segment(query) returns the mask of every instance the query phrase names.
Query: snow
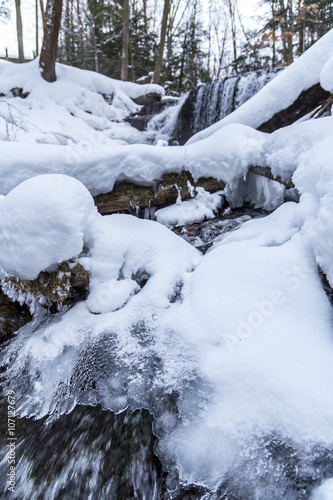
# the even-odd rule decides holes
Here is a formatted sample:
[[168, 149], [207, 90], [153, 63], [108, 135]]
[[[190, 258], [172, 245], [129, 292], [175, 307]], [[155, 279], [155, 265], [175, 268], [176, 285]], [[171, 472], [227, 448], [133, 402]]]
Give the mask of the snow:
[[331, 89], [331, 79], [332, 73], [330, 69], [332, 62], [330, 62], [333, 50], [333, 30], [331, 30], [326, 34], [291, 65], [281, 72], [254, 96], [228, 116], [213, 125], [198, 133], [189, 139], [188, 144], [204, 139], [226, 125], [232, 123], [241, 123], [252, 127], [257, 128], [271, 118], [277, 113], [289, 107], [303, 91], [320, 82], [322, 78], [328, 78], [328, 83], [326, 79], [324, 84], [327, 90]]
[[45, 175], [32, 178], [24, 182], [11, 191], [0, 203], [0, 264], [7, 274], [14, 275], [23, 279], [35, 279], [41, 271], [52, 265], [75, 257], [82, 251], [85, 233], [94, 218], [98, 216], [92, 197], [86, 189], [79, 181], [64, 175]]
[[[0, 139], [32, 143], [67, 144], [95, 143], [108, 145], [143, 142], [143, 135], [127, 124], [117, 127], [116, 123], [121, 121], [132, 112], [138, 111], [140, 107], [132, 99], [148, 93], [155, 93], [164, 96], [164, 90], [160, 86], [153, 84], [140, 85], [129, 82], [121, 82], [93, 72], [60, 64], [56, 64], [57, 81], [51, 84], [43, 80], [39, 73], [38, 59], [18, 66], [13, 63], [0, 64], [0, 93], [5, 94], [0, 100]], [[25, 99], [13, 97], [11, 92], [13, 88], [21, 88], [25, 92], [31, 93]], [[104, 95], [113, 103], [105, 102]]]
[[[154, 431], [159, 437], [157, 451], [163, 462], [176, 466], [182, 481], [216, 488], [224, 474], [243, 467], [260, 449], [266, 462], [264, 443], [277, 438], [304, 457], [321, 447], [326, 450], [333, 448], [333, 360], [332, 307], [323, 288], [318, 270], [319, 266], [333, 287], [333, 222], [332, 117], [303, 121], [268, 135], [254, 130], [256, 122], [283, 108], [303, 89], [319, 81], [327, 88], [332, 88], [331, 58], [333, 31], [269, 84], [267, 88], [216, 127], [182, 147], [151, 146], [144, 144], [119, 145], [105, 140], [105, 130], [115, 142], [126, 136], [128, 142], [137, 140], [125, 124], [103, 130], [83, 143], [81, 131], [75, 129], [77, 143], [38, 144], [35, 133], [20, 136], [19, 142], [1, 141], [0, 242], [0, 263], [4, 272], [33, 280], [39, 272], [64, 260], [75, 259], [90, 271], [89, 297], [54, 317], [37, 308], [33, 324], [25, 326], [1, 354], [6, 385], [15, 387], [19, 415], [34, 417], [70, 412], [77, 404], [102, 405], [103, 409], [148, 408], [156, 419]], [[196, 178], [213, 176], [227, 184], [223, 194], [234, 207], [248, 201], [273, 213], [248, 221], [235, 231], [221, 235], [205, 256], [163, 225], [189, 224], [213, 216], [223, 193], [209, 194], [198, 187], [190, 201], [182, 201], [156, 212], [157, 222], [125, 215], [99, 216], [90, 195], [110, 191], [118, 179], [152, 184], [166, 172], [179, 172], [185, 167]], [[92, 102], [94, 128], [100, 101], [90, 101], [90, 93], [110, 84], [88, 73], [85, 84], [79, 81], [80, 71], [74, 70], [72, 84], [88, 92], [81, 102]], [[283, 184], [247, 172], [250, 166], [269, 166], [274, 176], [293, 181], [300, 199], [283, 203], [287, 193]], [[312, 492], [312, 500], [332, 498], [332, 479], [327, 479]], [[59, 86], [54, 86], [54, 104], [66, 76], [67, 68], [59, 69]], [[59, 116], [68, 119], [70, 88]], [[118, 95], [132, 92], [131, 88], [113, 83]], [[125, 110], [114, 105], [110, 111], [119, 117]], [[285, 498], [284, 489], [276, 491], [276, 498]], [[31, 76], [32, 92], [37, 89], [35, 76]], [[92, 126], [87, 119], [82, 121], [84, 130]], [[42, 103], [43, 90], [40, 97], [29, 102]]]
[[321, 485], [317, 488], [315, 490], [311, 497], [311, 500], [331, 500], [333, 497], [333, 478], [327, 480]]
[[194, 199], [177, 203], [177, 204], [166, 207], [155, 212], [155, 217], [158, 222], [167, 226], [173, 226], [171, 225], [181, 226], [198, 222], [200, 222], [205, 219], [210, 219], [215, 217], [217, 211], [221, 204], [222, 200], [221, 196], [225, 192], [219, 192], [212, 194], [199, 187], [196, 188], [197, 194]]

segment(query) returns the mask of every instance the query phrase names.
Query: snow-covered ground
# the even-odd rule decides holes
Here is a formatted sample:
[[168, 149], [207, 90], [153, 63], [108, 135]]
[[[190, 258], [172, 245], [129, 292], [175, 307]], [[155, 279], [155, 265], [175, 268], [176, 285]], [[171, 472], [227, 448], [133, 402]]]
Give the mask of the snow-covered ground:
[[[294, 124], [269, 135], [252, 128], [282, 109], [304, 89], [320, 81], [326, 89], [333, 89], [333, 32], [329, 33], [302, 57], [232, 115], [185, 146], [170, 148], [142, 144], [122, 145], [117, 142], [127, 126], [110, 121], [123, 118], [131, 94], [138, 92], [137, 86], [126, 87], [76, 70], [59, 67], [59, 81], [52, 85], [36, 80], [36, 66], [27, 64], [27, 76], [16, 82], [12, 65], [0, 66], [7, 92], [18, 84], [31, 93], [23, 102], [5, 97], [5, 107], [13, 100], [48, 137], [56, 137], [64, 130], [74, 138], [63, 143], [44, 140], [32, 128], [0, 141], [1, 198], [0, 203], [0, 263], [3, 276], [14, 275], [26, 280], [66, 259], [78, 260], [91, 274], [89, 299], [51, 317], [36, 304], [34, 321], [22, 328], [3, 354], [7, 388], [15, 387], [19, 414], [38, 417], [70, 411], [77, 403], [97, 405], [119, 412], [127, 408], [147, 407], [155, 414], [159, 456], [165, 463], [177, 466], [182, 481], [216, 488], [227, 473], [249, 462], [259, 450], [276, 437], [294, 448], [295, 454], [307, 462], [313, 451], [333, 449], [333, 336], [332, 307], [324, 291], [317, 267], [321, 268], [333, 288], [333, 116]], [[228, 183], [224, 194], [236, 206], [247, 200], [272, 211], [268, 217], [246, 221], [240, 228], [219, 238], [205, 256], [160, 223], [123, 215], [99, 216], [90, 195], [111, 190], [117, 179], [153, 182], [167, 172], [179, 172], [185, 167], [195, 178], [213, 176]], [[212, 216], [219, 203], [219, 194], [211, 196], [199, 189], [192, 200], [157, 212], [156, 219], [167, 225], [189, 223]], [[301, 199], [284, 203], [285, 189], [281, 184], [247, 173], [250, 165], [269, 166], [275, 176], [293, 181]], [[332, 479], [319, 475], [307, 493], [307, 498], [332, 500]], [[259, 485], [255, 497], [262, 500], [300, 497], [285, 494], [283, 481], [270, 487]], [[98, 108], [101, 120], [109, 125], [95, 132], [100, 139], [81, 153], [78, 148], [88, 129], [97, 127]], [[125, 105], [108, 105], [95, 92], [122, 94]], [[56, 105], [55, 119], [43, 123]]]

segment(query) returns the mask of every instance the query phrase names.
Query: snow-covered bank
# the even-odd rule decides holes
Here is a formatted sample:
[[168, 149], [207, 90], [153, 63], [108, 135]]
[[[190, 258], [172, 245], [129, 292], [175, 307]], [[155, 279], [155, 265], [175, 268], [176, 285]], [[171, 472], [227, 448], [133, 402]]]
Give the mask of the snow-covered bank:
[[[154, 416], [158, 455], [169, 470], [178, 470], [182, 482], [203, 485], [209, 489], [208, 498], [222, 498], [230, 492], [224, 482], [253, 465], [252, 477], [243, 477], [243, 483], [252, 481], [252, 494], [242, 496], [248, 500], [319, 498], [330, 493], [333, 467], [333, 336], [332, 307], [321, 283], [320, 268], [333, 288], [333, 185], [332, 152], [333, 118], [328, 117], [295, 124], [268, 135], [241, 123], [229, 123], [208, 136], [183, 147], [95, 144], [92, 140], [84, 150], [73, 144], [45, 144], [1, 141], [1, 161], [0, 238], [0, 264], [4, 273], [30, 279], [44, 269], [54, 269], [64, 258], [79, 262], [90, 274], [89, 298], [52, 316], [36, 304], [33, 322], [26, 324], [1, 352], [4, 390], [15, 387], [18, 415], [38, 418], [69, 413], [80, 403], [120, 412], [126, 409], [147, 408]], [[227, 183], [225, 194], [235, 206], [246, 200], [269, 209], [277, 208], [270, 216], [245, 222], [240, 228], [219, 238], [205, 256], [157, 222], [122, 215], [102, 216], [97, 213], [90, 195], [110, 191], [117, 180], [128, 179], [141, 183], [153, 182], [167, 172], [179, 172], [186, 167], [195, 178], [212, 176]], [[198, 213], [210, 216], [220, 200], [199, 190], [197, 198], [156, 213], [165, 225], [197, 221]], [[285, 186], [247, 172], [251, 165], [268, 166], [274, 175], [293, 182], [301, 198], [284, 204]], [[310, 54], [316, 61], [317, 76], [333, 51], [331, 33]], [[302, 84], [299, 75], [308, 68], [302, 62], [288, 68], [292, 88], [298, 92]], [[333, 81], [329, 62], [323, 79], [328, 89]], [[278, 441], [289, 453], [267, 451]], [[281, 102], [285, 88], [282, 84], [273, 106]], [[21, 463], [32, 477], [34, 464]], [[24, 475], [18, 478], [24, 491]], [[235, 499], [241, 492], [233, 489]], [[50, 500], [57, 495], [50, 490]]]
[[[292, 202], [285, 204], [268, 217], [247, 222], [238, 230], [224, 237], [204, 256], [160, 224], [123, 215], [101, 216], [92, 211], [89, 225], [81, 226], [82, 207], [64, 198], [57, 208], [62, 217], [55, 219], [55, 229], [67, 235], [67, 225], [57, 226], [56, 222], [70, 219], [81, 232], [79, 250], [74, 240], [67, 255], [80, 252], [77, 260], [90, 272], [91, 280], [89, 298], [54, 318], [39, 311], [32, 325], [25, 325], [3, 354], [8, 386], [15, 386], [19, 414], [39, 417], [70, 411], [77, 404], [100, 404], [117, 412], [127, 408], [147, 407], [157, 416], [156, 432], [160, 436], [158, 454], [164, 462], [178, 467], [182, 480], [215, 488], [227, 472], [249, 459], [264, 438], [268, 442], [276, 436], [295, 447], [297, 455], [311, 454], [312, 447], [333, 447], [333, 371], [332, 311], [318, 276], [316, 257], [326, 258], [317, 251], [325, 243], [326, 229], [312, 231], [318, 205], [313, 194], [302, 195], [299, 205]], [[54, 233], [54, 228], [45, 226], [50, 216], [45, 210], [37, 212], [29, 224], [21, 225], [16, 237], [24, 236], [27, 246], [39, 254], [42, 242]], [[22, 207], [32, 203], [33, 192], [45, 179], [36, 177], [25, 183], [8, 195], [8, 201], [20, 190]], [[78, 192], [88, 203], [89, 193], [72, 178], [60, 177], [66, 194]], [[17, 268], [16, 274], [24, 276], [16, 265], [18, 254], [17, 250], [0, 258], [6, 270]], [[174, 413], [166, 403], [173, 393], [178, 395], [173, 404], [178, 410]], [[47, 256], [57, 262], [57, 254], [50, 251]], [[16, 219], [26, 221], [23, 214], [15, 213]], [[282, 483], [276, 490], [279, 496], [284, 489]], [[257, 497], [265, 500], [265, 490]], [[0, 206], [7, 206], [6, 196]], [[49, 182], [48, 197], [53, 190]]]
[[[126, 123], [119, 124], [131, 113], [141, 108], [133, 100], [146, 94], [153, 93], [162, 97], [165, 93], [162, 87], [152, 84], [139, 85], [134, 83], [115, 80], [91, 71], [82, 70], [57, 63], [57, 81], [51, 84], [43, 80], [39, 73], [38, 59], [31, 62], [18, 65], [0, 60], [0, 120], [0, 140], [5, 141], [24, 142], [42, 144], [81, 144], [84, 149], [84, 143], [105, 144], [110, 145], [143, 142], [143, 135]], [[12, 89], [21, 89], [26, 98], [13, 97]]]

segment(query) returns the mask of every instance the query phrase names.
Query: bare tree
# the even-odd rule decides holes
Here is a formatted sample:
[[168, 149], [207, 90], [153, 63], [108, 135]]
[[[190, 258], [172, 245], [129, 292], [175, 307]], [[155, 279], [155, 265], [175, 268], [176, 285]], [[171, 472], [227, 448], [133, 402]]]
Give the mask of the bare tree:
[[162, 65], [165, 42], [167, 26], [170, 9], [171, 0], [164, 0], [163, 17], [162, 15], [161, 31], [159, 47], [158, 54], [156, 60], [153, 81], [154, 83], [158, 84], [160, 80], [160, 76]]
[[[237, 35], [236, 22], [236, 18], [237, 0], [226, 0], [226, 4], [228, 8], [229, 12], [231, 29], [232, 37], [233, 53], [233, 55], [234, 63], [237, 59]], [[235, 62], [235, 70], [237, 73], [237, 67]]]
[[40, 6], [41, 14], [43, 22], [43, 27], [44, 29], [45, 17], [45, 12], [43, 0], [40, 0]]
[[19, 63], [23, 63], [25, 59], [24, 57], [23, 36], [23, 28], [21, 10], [21, 0], [15, 0], [16, 12], [16, 21], [17, 31], [18, 49]]
[[49, 82], [53, 82], [56, 81], [55, 63], [56, 61], [58, 38], [61, 21], [62, 7], [62, 0], [48, 0], [45, 13], [44, 34], [42, 47], [40, 57], [40, 62], [41, 74], [44, 79]]
[[129, 49], [129, 25], [130, 11], [129, 0], [124, 0], [123, 24], [122, 52], [121, 59], [121, 80], [126, 81], [128, 76], [128, 71]]

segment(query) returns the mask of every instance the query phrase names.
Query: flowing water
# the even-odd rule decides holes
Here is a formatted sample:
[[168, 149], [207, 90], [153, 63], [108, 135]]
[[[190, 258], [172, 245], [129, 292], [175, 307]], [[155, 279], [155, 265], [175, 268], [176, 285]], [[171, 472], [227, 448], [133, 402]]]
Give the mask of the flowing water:
[[[22, 328], [14, 338], [3, 344], [0, 355], [3, 396], [0, 402], [1, 442], [0, 457], [0, 497], [22, 500], [110, 500], [136, 499], [149, 500], [183, 499], [224, 500], [293, 500], [310, 499], [314, 488], [333, 475], [333, 450], [323, 445], [297, 442], [271, 430], [254, 438], [244, 434], [242, 442], [234, 443], [232, 433], [220, 437], [214, 434], [212, 425], [207, 435], [200, 435], [200, 418], [214, 399], [214, 393], [201, 376], [195, 355], [183, 344], [179, 332], [169, 329], [167, 321], [152, 314], [134, 322], [124, 316], [123, 321], [98, 324], [97, 332], [81, 305], [77, 304], [74, 309], [82, 313], [80, 325], [63, 312], [53, 315], [40, 311], [34, 321]], [[264, 73], [231, 78], [196, 88], [191, 122], [193, 133], [218, 120], [253, 95], [272, 75]], [[264, 214], [249, 210], [245, 213], [238, 212], [226, 219], [180, 229], [178, 233], [204, 252], [223, 233], [234, 229], [250, 218]], [[148, 134], [159, 129], [159, 139], [172, 136], [179, 127], [179, 111], [185, 104], [184, 99], [181, 105], [174, 106], [155, 118]], [[58, 352], [56, 336], [51, 337], [52, 329], [59, 336], [59, 325], [76, 335], [75, 341]], [[182, 286], [181, 282], [170, 300], [169, 314], [175, 314], [182, 301]], [[191, 454], [180, 461], [188, 434], [197, 437], [197, 443], [190, 439]], [[15, 491], [7, 491], [12, 479], [9, 465], [14, 453], [15, 467]], [[51, 339], [55, 354], [49, 356], [46, 339]], [[149, 276], [136, 277], [142, 288]], [[191, 426], [197, 426], [199, 431], [192, 433]], [[227, 456], [221, 459], [221, 449]]]
[[277, 72], [261, 70], [254, 72], [250, 72], [242, 75], [234, 76], [216, 80], [211, 83], [204, 84], [191, 90], [188, 95], [180, 100], [178, 104], [166, 109], [161, 113], [152, 118], [148, 124], [146, 133], [147, 139], [151, 142], [158, 139], [175, 140], [180, 144], [184, 144], [191, 136], [220, 120], [229, 114], [253, 96], [271, 80], [276, 76]]

